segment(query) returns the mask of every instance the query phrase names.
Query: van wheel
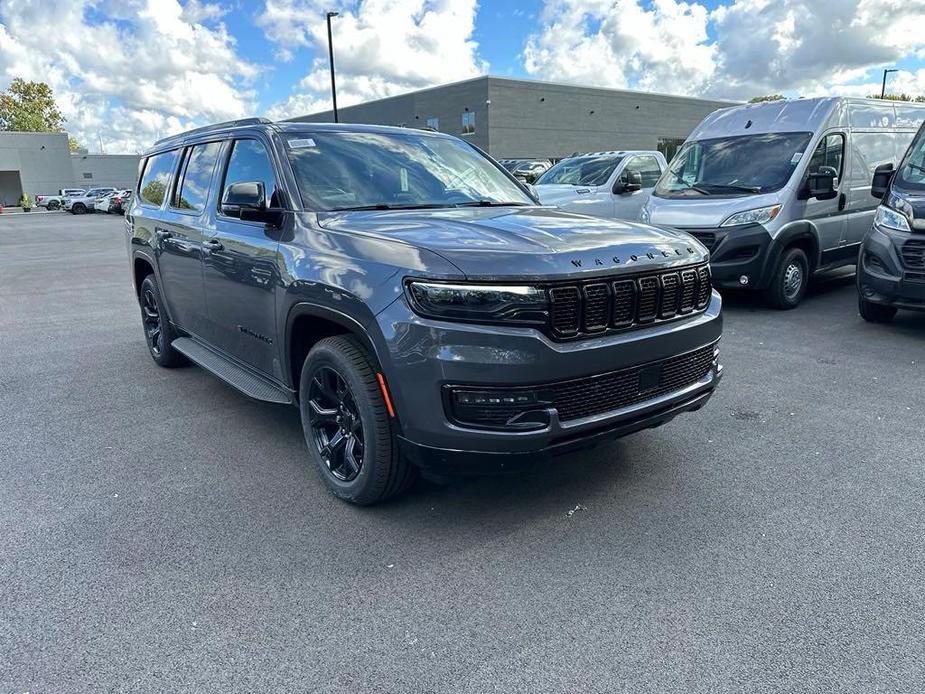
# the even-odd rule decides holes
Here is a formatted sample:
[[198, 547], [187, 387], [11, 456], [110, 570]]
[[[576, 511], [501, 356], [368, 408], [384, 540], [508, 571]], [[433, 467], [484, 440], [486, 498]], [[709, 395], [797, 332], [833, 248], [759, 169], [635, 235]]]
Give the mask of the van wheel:
[[765, 294], [765, 298], [769, 305], [777, 309], [788, 310], [796, 307], [802, 301], [808, 288], [809, 280], [809, 263], [805, 252], [799, 248], [790, 248], [785, 251], [779, 260], [771, 279], [771, 283]]
[[302, 425], [310, 456], [331, 492], [343, 500], [359, 505], [367, 505], [382, 501], [406, 489], [414, 479], [415, 468], [400, 456], [393, 440], [391, 422], [372, 360], [358, 342], [351, 337], [336, 336], [320, 340], [307, 355], [302, 369], [299, 390]]
[[870, 302], [859, 296], [859, 312], [862, 318], [867, 321], [873, 323], [888, 323], [892, 321], [898, 310], [894, 307]]
[[177, 336], [164, 311], [159, 289], [153, 275], [150, 274], [144, 278], [139, 291], [139, 300], [146, 343], [150, 354], [155, 363], [165, 368], [173, 368], [186, 363], [186, 358], [172, 348], [171, 344]]

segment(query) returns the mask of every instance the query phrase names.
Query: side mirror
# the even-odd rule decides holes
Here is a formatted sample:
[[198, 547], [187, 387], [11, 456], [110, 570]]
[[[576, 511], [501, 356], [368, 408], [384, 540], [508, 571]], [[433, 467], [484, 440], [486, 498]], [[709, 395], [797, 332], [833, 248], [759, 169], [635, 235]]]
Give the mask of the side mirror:
[[894, 165], [891, 163], [876, 166], [872, 180], [871, 187], [871, 195], [876, 198], [883, 198], [885, 195], [894, 172]]
[[624, 194], [638, 191], [642, 189], [642, 181], [641, 174], [637, 171], [625, 171], [614, 185], [612, 191], [616, 194]]
[[837, 175], [834, 168], [826, 166], [821, 166], [817, 172], [808, 174], [805, 186], [805, 196], [807, 199], [814, 198], [821, 200], [831, 199], [837, 196], [835, 188], [835, 182]]
[[221, 206], [223, 214], [240, 218], [244, 210], [254, 211], [267, 209], [264, 186], [262, 182], [238, 182], [227, 186], [223, 194]]

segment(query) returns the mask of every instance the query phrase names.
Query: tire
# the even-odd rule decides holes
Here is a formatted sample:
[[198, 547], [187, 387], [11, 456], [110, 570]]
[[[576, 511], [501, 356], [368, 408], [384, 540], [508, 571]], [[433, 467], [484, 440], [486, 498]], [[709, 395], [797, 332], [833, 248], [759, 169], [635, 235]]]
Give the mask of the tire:
[[54, 211], [60, 208], [60, 202], [56, 200], [53, 200], [48, 203], [47, 208], [50, 211]]
[[186, 363], [186, 358], [172, 348], [171, 344], [177, 336], [176, 331], [170, 323], [164, 311], [162, 297], [153, 274], [149, 274], [144, 279], [139, 290], [139, 301], [146, 344], [153, 360], [160, 366], [166, 368], [174, 368]]
[[808, 288], [810, 276], [809, 271], [810, 265], [805, 252], [801, 248], [793, 247], [784, 251], [774, 270], [769, 288], [765, 291], [765, 299], [770, 306], [782, 310], [794, 309], [803, 299]]
[[859, 295], [859, 313], [864, 320], [873, 323], [890, 323], [896, 315], [897, 311], [895, 307], [878, 304], [866, 300]]
[[391, 419], [377, 379], [377, 369], [364, 348], [353, 337], [336, 336], [320, 340], [311, 350], [304, 361], [299, 386], [301, 419], [309, 456], [316, 466], [329, 489], [338, 498], [357, 505], [368, 505], [383, 501], [405, 490], [414, 480], [416, 469], [399, 455], [393, 436]]
[[72, 205], [71, 212], [74, 214], [84, 214], [88, 211], [85, 205], [81, 203], [77, 203]]

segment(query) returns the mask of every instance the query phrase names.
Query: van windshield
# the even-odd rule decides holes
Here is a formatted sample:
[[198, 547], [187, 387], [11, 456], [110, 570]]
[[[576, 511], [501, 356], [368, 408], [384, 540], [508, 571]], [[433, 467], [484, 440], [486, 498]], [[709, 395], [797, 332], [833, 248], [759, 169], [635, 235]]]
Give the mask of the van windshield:
[[769, 133], [699, 140], [685, 143], [657, 184], [654, 194], [661, 197], [714, 196], [733, 196], [772, 192], [780, 189], [786, 184], [804, 154], [811, 137], [809, 132]]
[[925, 190], [925, 125], [923, 125], [918, 132], [910, 146], [896, 174], [896, 182], [899, 187], [914, 190]]
[[504, 205], [535, 205], [523, 190], [488, 159], [467, 143], [453, 138], [410, 131], [405, 133], [361, 132], [311, 132], [286, 134], [287, 151], [304, 205], [310, 209], [324, 211], [374, 209], [401, 209]]
[[557, 184], [580, 186], [594, 186], [606, 184], [612, 173], [622, 160], [623, 156], [603, 155], [601, 156], [573, 158], [564, 160], [549, 169], [536, 181], [536, 185]]

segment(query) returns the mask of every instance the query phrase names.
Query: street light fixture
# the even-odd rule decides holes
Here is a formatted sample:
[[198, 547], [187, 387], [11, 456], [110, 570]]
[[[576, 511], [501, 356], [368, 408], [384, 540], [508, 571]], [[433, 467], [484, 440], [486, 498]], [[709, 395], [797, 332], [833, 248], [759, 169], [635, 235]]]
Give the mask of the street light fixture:
[[887, 75], [890, 73], [894, 73], [900, 71], [897, 69], [884, 69], [883, 72], [882, 89], [880, 98], [883, 99], [885, 98], [885, 91]]
[[339, 15], [338, 12], [330, 11], [326, 13], [329, 55], [329, 59], [331, 79], [332, 100], [333, 106], [333, 117], [335, 123], [339, 122], [338, 117], [336, 93], [334, 55], [333, 49], [332, 34], [331, 19]]

